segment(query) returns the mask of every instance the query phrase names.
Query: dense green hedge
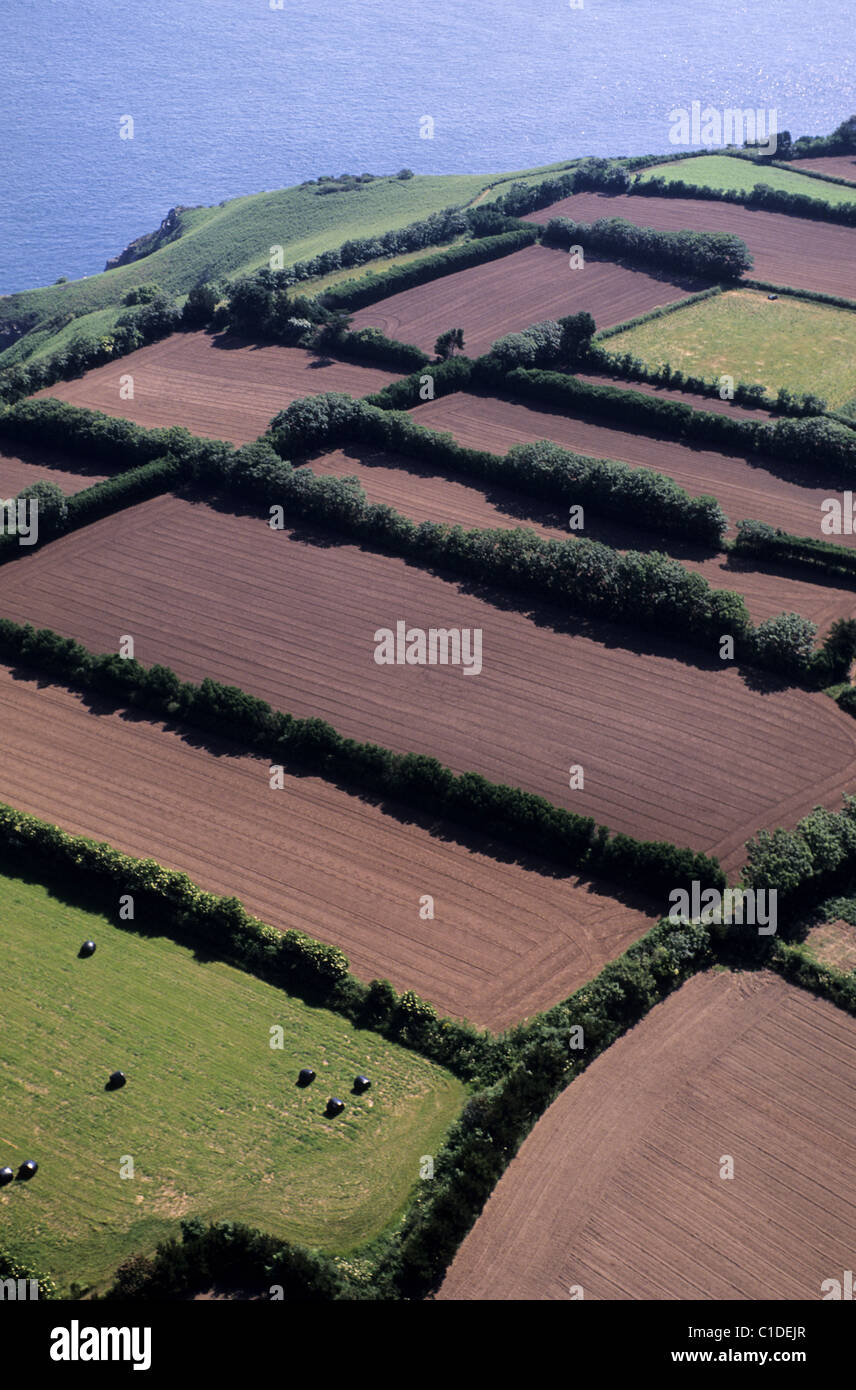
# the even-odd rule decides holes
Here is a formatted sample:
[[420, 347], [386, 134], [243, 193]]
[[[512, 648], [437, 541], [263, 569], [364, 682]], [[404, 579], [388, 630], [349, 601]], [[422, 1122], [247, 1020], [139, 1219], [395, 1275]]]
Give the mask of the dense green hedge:
[[427, 354], [414, 345], [389, 338], [376, 328], [366, 328], [355, 332], [348, 331], [323, 334], [317, 344], [317, 349], [322, 351], [326, 348], [338, 356], [359, 361], [365, 361], [411, 373], [427, 366], [431, 360]]
[[667, 180], [659, 175], [633, 181], [628, 193], [637, 195], [727, 202], [808, 219], [830, 222], [856, 227], [856, 204], [833, 204], [825, 200], [779, 190], [759, 181], [750, 192], [739, 190], [723, 190], [678, 180]]
[[430, 281], [512, 253], [537, 241], [538, 229], [535, 225], [521, 227], [512, 231], [463, 243], [425, 259], [394, 267], [379, 275], [333, 286], [319, 297], [322, 304], [328, 310], [352, 311]]
[[507, 389], [522, 397], [544, 401], [572, 413], [605, 417], [609, 423], [627, 423], [652, 433], [664, 433], [683, 439], [706, 441], [713, 447], [774, 456], [802, 464], [807, 478], [832, 464], [845, 476], [856, 473], [856, 431], [826, 417], [748, 419], [694, 408], [685, 403], [612, 386], [595, 384], [562, 373], [516, 368], [504, 378]]
[[847, 974], [812, 959], [802, 946], [777, 942], [766, 963], [788, 981], [823, 997], [836, 1006], [852, 1014], [856, 1014], [856, 971]]
[[730, 287], [727, 285], [714, 285], [665, 305], [658, 306], [648, 311], [598, 331], [593, 343], [601, 343], [616, 335], [651, 321], [663, 318], [693, 305], [724, 293]]
[[[527, 494], [569, 506], [582, 503], [595, 512], [625, 520], [630, 511], [636, 520], [665, 535], [674, 535], [719, 546], [728, 522], [717, 500], [707, 497], [692, 498], [668, 476], [622, 463], [579, 455], [546, 441], [514, 447], [505, 457], [465, 448], [446, 435], [430, 431], [391, 408], [382, 411], [368, 401], [354, 401], [334, 393], [293, 403], [272, 422], [272, 441], [280, 454], [302, 455], [358, 441], [370, 442], [394, 453], [403, 453], [484, 480], [503, 483]], [[473, 372], [471, 363], [459, 359], [432, 369], [438, 394], [466, 386]], [[409, 400], [421, 377], [394, 384], [373, 400]]]
[[734, 234], [723, 232], [704, 232], [687, 230], [668, 232], [639, 226], [625, 219], [599, 219], [590, 225], [566, 218], [554, 218], [549, 221], [543, 232], [543, 244], [567, 248], [580, 244], [587, 253], [598, 252], [636, 264], [647, 264], [681, 270], [703, 278], [729, 281], [736, 280], [753, 265], [753, 259], [745, 242]]
[[[407, 410], [429, 400], [467, 389], [472, 377], [473, 361], [464, 355], [453, 357], [440, 363], [435, 363], [415, 371], [406, 377], [391, 383], [380, 391], [363, 398], [365, 404], [387, 410]], [[430, 378], [430, 388], [425, 384]]]
[[752, 889], [777, 890], [779, 923], [787, 928], [809, 909], [838, 889], [847, 885], [856, 874], [856, 796], [845, 796], [842, 811], [834, 812], [818, 807], [800, 821], [792, 832], [779, 827], [773, 831], [762, 830], [747, 843], [747, 862], [743, 872], [744, 883]]
[[794, 565], [804, 566], [830, 576], [839, 581], [856, 579], [856, 549], [834, 544], [817, 539], [796, 536], [762, 522], [748, 520], [738, 523], [738, 534], [733, 546], [734, 553], [740, 555], [746, 554]]
[[856, 301], [842, 296], [833, 295], [806, 289], [799, 289], [753, 278], [744, 278], [742, 284], [749, 288], [768, 293], [775, 293], [781, 296], [817, 303], [831, 307], [836, 307], [852, 311], [856, 310]]
[[177, 426], [161, 429], [147, 429], [122, 418], [75, 406], [53, 398], [19, 402], [0, 413], [0, 439], [59, 448], [65, 452], [83, 456], [104, 466], [104, 471], [123, 471], [149, 463], [168, 454], [178, 459], [190, 460], [208, 451], [229, 451], [232, 446], [194, 436], [184, 427]]
[[352, 1297], [347, 1280], [331, 1256], [267, 1235], [242, 1224], [226, 1221], [207, 1225], [196, 1219], [180, 1222], [180, 1237], [160, 1242], [153, 1257], [134, 1255], [117, 1270], [112, 1286], [103, 1297], [105, 1301], [157, 1301], [185, 1299], [188, 1295], [217, 1287], [239, 1290], [244, 1296], [269, 1297], [272, 1286], [280, 1286], [284, 1302], [332, 1301]]

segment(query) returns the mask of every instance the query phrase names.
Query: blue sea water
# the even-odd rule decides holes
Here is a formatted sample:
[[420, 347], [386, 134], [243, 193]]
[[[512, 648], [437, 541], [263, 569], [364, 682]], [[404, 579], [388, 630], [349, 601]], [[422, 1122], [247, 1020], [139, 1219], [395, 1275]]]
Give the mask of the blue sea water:
[[[668, 150], [669, 110], [699, 100], [715, 107], [772, 108], [792, 135], [826, 133], [856, 108], [853, 13], [847, 0], [583, 0], [582, 9], [564, 0], [281, 0], [188, 0], [1, 0], [0, 16], [0, 293], [96, 272], [134, 237], [155, 227], [171, 205], [210, 203], [328, 173], [413, 169], [418, 173], [496, 172], [588, 154], [626, 154]], [[434, 140], [420, 139], [418, 122], [426, 114], [434, 118]], [[134, 140], [119, 139], [120, 117], [134, 118]]]

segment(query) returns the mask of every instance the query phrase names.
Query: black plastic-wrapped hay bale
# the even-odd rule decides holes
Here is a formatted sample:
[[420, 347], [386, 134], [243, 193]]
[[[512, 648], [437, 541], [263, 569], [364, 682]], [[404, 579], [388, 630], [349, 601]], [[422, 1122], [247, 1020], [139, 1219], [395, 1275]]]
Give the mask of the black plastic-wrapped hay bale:
[[21, 1164], [17, 1176], [18, 1180], [26, 1181], [32, 1178], [38, 1170], [38, 1162], [32, 1159], [28, 1159]]
[[314, 1070], [308, 1067], [303, 1067], [299, 1073], [297, 1083], [298, 1087], [307, 1087], [314, 1081], [316, 1074]]
[[119, 1089], [125, 1085], [127, 1079], [124, 1073], [120, 1071], [113, 1071], [110, 1075], [105, 1087], [106, 1090], [114, 1090]]
[[86, 958], [92, 956], [96, 949], [96, 943], [91, 940], [86, 940], [81, 946], [78, 954], [79, 958]]
[[325, 1113], [327, 1117], [333, 1117], [341, 1114], [345, 1107], [344, 1102], [337, 1097], [329, 1097]]
[[0, 1169], [0, 1187], [5, 1186], [6, 1185], [14, 1180], [14, 1173], [12, 1167], [6, 1166]]
[[371, 1087], [371, 1080], [362, 1074], [355, 1077], [353, 1085], [353, 1092], [359, 1095], [363, 1093]]

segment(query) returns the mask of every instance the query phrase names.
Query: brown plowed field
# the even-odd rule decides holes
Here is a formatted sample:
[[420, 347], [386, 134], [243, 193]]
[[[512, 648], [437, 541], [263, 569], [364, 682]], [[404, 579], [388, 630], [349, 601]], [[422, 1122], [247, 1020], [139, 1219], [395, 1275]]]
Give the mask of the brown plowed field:
[[[796, 172], [814, 172], [835, 178], [839, 178], [856, 183], [856, 156], [826, 156], [786, 161]], [[818, 192], [809, 196], [823, 197], [822, 185], [818, 185]]]
[[[856, 1019], [767, 972], [756, 975], [712, 973], [694, 977], [605, 1053], [551, 1105], [508, 1168], [452, 1265], [438, 1297], [456, 1300], [561, 1300], [580, 1284], [586, 1300], [819, 1300], [822, 1282], [851, 1269], [856, 1237]], [[720, 1178], [720, 1161], [727, 1154], [734, 1160], [734, 1179]]]
[[51, 450], [43, 447], [35, 448], [11, 444], [6, 448], [0, 448], [0, 497], [6, 499], [14, 496], [21, 490], [39, 481], [49, 481], [55, 483], [68, 496], [104, 480], [107, 475], [97, 470], [97, 465], [92, 465], [56, 450]]
[[856, 229], [762, 210], [752, 210], [741, 205], [698, 199], [664, 198], [619, 194], [579, 193], [524, 218], [542, 225], [554, 217], [568, 217], [588, 224], [600, 217], [623, 218], [636, 224], [669, 231], [682, 229], [731, 232], [743, 238], [754, 257], [753, 277], [792, 287], [856, 298]]
[[[362, 978], [387, 977], [400, 989], [413, 988], [444, 1011], [499, 1030], [566, 997], [653, 925], [654, 916], [640, 898], [618, 900], [602, 886], [559, 874], [531, 859], [526, 865], [492, 858], [479, 837], [459, 843], [446, 827], [437, 837], [405, 811], [405, 820], [315, 777], [287, 775], [284, 790], [269, 789], [268, 765], [221, 744], [201, 746], [160, 725], [114, 713], [91, 713], [80, 698], [58, 687], [43, 688], [0, 667], [0, 714], [4, 731], [4, 755], [0, 763], [0, 799], [72, 832], [110, 841], [118, 849], [183, 870], [208, 890], [241, 897], [248, 909], [281, 929], [294, 928], [342, 947]], [[435, 897], [435, 920], [420, 920], [420, 897]]]
[[[620, 460], [667, 474], [691, 495], [712, 494], [719, 500], [730, 521], [730, 534], [734, 534], [740, 519], [762, 520], [801, 536], [824, 539], [820, 529], [822, 501], [848, 485], [840, 477], [824, 477], [817, 486], [805, 485], [799, 469], [783, 461], [752, 455], [727, 454], [663, 437], [634, 433], [631, 429], [573, 417], [504, 398], [457, 392], [412, 409], [413, 419], [428, 428], [449, 431], [464, 445], [504, 454], [515, 444], [546, 438], [585, 455]], [[856, 545], [856, 537], [834, 537], [837, 544]]]
[[[335, 390], [357, 396], [372, 394], [396, 379], [398, 375], [375, 367], [339, 361], [298, 348], [275, 345], [253, 346], [227, 336], [199, 333], [178, 333], [107, 365], [93, 369], [77, 380], [59, 383], [36, 394], [36, 398], [50, 395], [80, 406], [127, 418], [146, 427], [184, 426], [194, 434], [223, 439], [240, 445], [265, 432], [272, 417], [297, 398]], [[134, 400], [120, 400], [120, 377], [129, 374], [134, 377]]]
[[584, 271], [571, 271], [565, 251], [534, 245], [512, 254], [438, 279], [390, 297], [354, 313], [353, 328], [376, 327], [392, 338], [414, 344], [431, 353], [438, 335], [451, 327], [463, 326], [466, 352], [471, 358], [485, 353], [497, 338], [532, 324], [582, 310], [592, 312], [599, 328], [610, 326], [681, 298], [703, 287], [702, 283], [676, 273], [669, 275], [625, 268], [607, 260], [589, 259]]
[[[633, 391], [662, 399], [676, 401], [697, 410], [707, 411], [761, 421], [765, 421], [771, 419], [771, 412], [764, 408], [749, 408], [730, 401], [723, 400], [716, 396], [707, 396], [680, 390], [620, 378], [581, 372], [576, 374], [581, 381]], [[604, 346], [609, 350], [609, 339]]]
[[[136, 636], [136, 656], [144, 663], [163, 662], [190, 680], [208, 675], [250, 691], [297, 715], [325, 717], [346, 735], [436, 756], [450, 765], [543, 794], [554, 802], [641, 838], [664, 839], [717, 854], [729, 870], [740, 866], [745, 839], [760, 826], [790, 825], [818, 803], [836, 807], [856, 773], [856, 725], [825, 696], [792, 689], [754, 690], [715, 656], [703, 670], [697, 653], [605, 623], [589, 628], [545, 607], [524, 615], [510, 598], [502, 608], [415, 566], [315, 533], [297, 539], [272, 531], [263, 519], [218, 512], [206, 505], [164, 496], [98, 522], [0, 571], [0, 614], [58, 630], [98, 650], [115, 650], [122, 633]], [[373, 633], [400, 620], [414, 626], [482, 629], [484, 667], [477, 677], [452, 666], [377, 666]], [[569, 790], [567, 768], [577, 762], [585, 768], [585, 790]]]
[[[566, 512], [534, 497], [486, 482], [481, 484], [459, 473], [433, 471], [429, 464], [355, 445], [314, 459], [308, 466], [318, 475], [357, 476], [370, 501], [388, 505], [418, 522], [430, 520], [471, 528], [528, 526], [547, 539], [571, 540]], [[722, 554], [699, 560], [669, 538], [654, 539], [634, 529], [630, 517], [627, 526], [587, 514], [585, 536], [624, 549], [660, 549], [675, 555], [686, 568], [699, 572], [713, 587], [734, 589], [744, 596], [754, 623], [784, 611], [794, 611], [817, 623], [821, 635], [835, 618], [856, 616], [856, 594], [853, 589], [810, 580], [804, 572], [774, 573]]]

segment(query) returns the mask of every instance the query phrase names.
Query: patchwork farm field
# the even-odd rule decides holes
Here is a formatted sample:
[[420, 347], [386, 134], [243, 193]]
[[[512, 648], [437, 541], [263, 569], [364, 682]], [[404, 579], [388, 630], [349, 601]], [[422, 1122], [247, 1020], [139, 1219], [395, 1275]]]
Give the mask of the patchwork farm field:
[[[515, 1157], [456, 1256], [439, 1296], [449, 1300], [568, 1299], [571, 1286], [582, 1285], [585, 1299], [728, 1299], [819, 1300], [822, 1283], [850, 1268], [856, 1236], [856, 1095], [851, 1084], [856, 1058], [856, 1018], [768, 973], [713, 972], [692, 978], [596, 1060], [550, 1107]], [[723, 1154], [734, 1158], [734, 1179], [719, 1177]]]
[[607, 352], [618, 355], [629, 352], [652, 368], [668, 362], [688, 374], [710, 378], [727, 371], [735, 379], [764, 385], [770, 398], [783, 386], [796, 395], [813, 394], [822, 397], [831, 408], [839, 409], [856, 398], [856, 313], [787, 296], [771, 301], [762, 293], [745, 290], [734, 290], [691, 305], [676, 314], [635, 326], [607, 340]]
[[67, 495], [71, 495], [104, 480], [107, 475], [97, 470], [96, 466], [60, 451], [42, 447], [34, 448], [21, 444], [9, 443], [0, 448], [0, 497], [9, 498], [38, 481], [54, 482]]
[[[441, 1011], [499, 1031], [569, 995], [654, 924], [657, 908], [643, 897], [612, 893], [606, 884], [576, 878], [532, 857], [515, 858], [478, 836], [419, 819], [412, 811], [376, 805], [317, 777], [287, 774], [283, 790], [269, 789], [269, 765], [234, 749], [99, 706], [93, 711], [80, 697], [58, 687], [40, 688], [35, 680], [0, 665], [0, 706], [7, 752], [0, 765], [0, 799], [76, 834], [110, 841], [118, 850], [181, 870], [209, 891], [240, 897], [249, 911], [281, 930], [296, 929], [342, 948], [361, 979], [388, 978], [399, 991], [414, 989]], [[419, 917], [420, 898], [427, 892], [435, 898], [434, 920]], [[44, 757], [44, 729], [51, 728], [51, 758]]]
[[[152, 1252], [178, 1217], [245, 1221], [286, 1238], [342, 1253], [371, 1240], [400, 1215], [418, 1179], [420, 1155], [436, 1149], [465, 1100], [465, 1088], [451, 1074], [417, 1055], [222, 963], [196, 959], [192, 951], [163, 937], [134, 934], [49, 894], [41, 885], [1, 876], [4, 923], [4, 1044], [0, 1067], [0, 1157], [15, 1169], [29, 1156], [40, 1163], [36, 1178], [0, 1189], [5, 1249], [44, 1268], [63, 1286], [99, 1284], [134, 1251]], [[330, 1094], [341, 1094], [347, 1110], [334, 1120], [323, 1114]], [[115, 1092], [104, 1091], [107, 1078], [115, 1068], [125, 1072], [128, 1084]], [[297, 1072], [312, 1064], [318, 1080], [305, 1090], [296, 1086]], [[371, 1091], [352, 1095], [353, 1078], [364, 1071], [373, 1080]], [[97, 943], [94, 957], [78, 959], [79, 944], [90, 937]], [[274, 1024], [284, 1029], [284, 1049], [269, 1046]], [[134, 1176], [121, 1178], [120, 1165], [131, 1155]]]
[[[430, 520], [466, 528], [527, 527], [546, 538], [567, 541], [575, 536], [567, 528], [567, 508], [488, 482], [480, 482], [449, 470], [437, 471], [425, 462], [356, 445], [315, 458], [307, 465], [316, 475], [356, 476], [370, 501], [391, 506], [417, 522]], [[856, 615], [856, 593], [853, 588], [806, 577], [806, 571], [773, 572], [724, 553], [697, 559], [698, 550], [669, 537], [653, 537], [628, 523], [615, 522], [587, 511], [584, 536], [626, 550], [658, 549], [674, 555], [687, 568], [701, 574], [714, 587], [736, 590], [744, 596], [752, 619], [756, 623], [783, 611], [795, 611], [817, 624], [821, 637], [834, 619]]]
[[[325, 717], [345, 735], [433, 755], [453, 767], [521, 787], [639, 838], [663, 839], [718, 855], [729, 870], [740, 867], [745, 839], [759, 827], [793, 823], [817, 803], [837, 806], [856, 769], [856, 726], [824, 696], [765, 682], [764, 693], [749, 687], [739, 672], [655, 637], [643, 642], [615, 625], [588, 626], [545, 607], [527, 615], [504, 597], [500, 606], [396, 558], [363, 551], [326, 533], [302, 532], [300, 538], [272, 531], [265, 520], [217, 511], [208, 505], [164, 496], [97, 523], [0, 572], [0, 612], [77, 638], [94, 650], [116, 650], [119, 634], [134, 634], [138, 660], [168, 664], [186, 679], [212, 677], [241, 687], [297, 715]], [[404, 619], [412, 625], [481, 629], [485, 668], [469, 679], [459, 667], [382, 667], [374, 663], [374, 632]], [[567, 770], [573, 762], [585, 766], [585, 790], [570, 791]]]
[[789, 161], [791, 168], [796, 172], [818, 173], [833, 178], [841, 178], [856, 183], [856, 158], [852, 155], [841, 155], [839, 156], [819, 156]]
[[856, 229], [733, 204], [694, 199], [582, 192], [526, 216], [525, 220], [544, 224], [554, 217], [568, 217], [588, 224], [600, 217], [623, 218], [638, 225], [663, 230], [729, 231], [743, 238], [754, 257], [753, 277], [778, 284], [856, 299]]
[[582, 310], [591, 312], [602, 329], [677, 300], [703, 287], [700, 281], [680, 275], [629, 269], [609, 261], [589, 258], [584, 271], [571, 271], [566, 252], [534, 244], [510, 255], [438, 279], [399, 293], [354, 313], [352, 328], [377, 327], [389, 337], [412, 343], [431, 353], [437, 336], [450, 327], [464, 326], [465, 352], [473, 358], [486, 352], [497, 338], [540, 321]]
[[[822, 501], [848, 485], [842, 477], [831, 474], [824, 476], [820, 460], [818, 485], [805, 484], [802, 472], [784, 461], [753, 455], [726, 454], [694, 444], [684, 444], [671, 437], [655, 437], [581, 418], [567, 416], [540, 405], [536, 408], [513, 399], [458, 392], [421, 405], [410, 412], [415, 420], [429, 428], [448, 431], [463, 445], [505, 454], [514, 444], [547, 438], [585, 455], [618, 460], [667, 474], [691, 495], [712, 494], [719, 500], [730, 522], [729, 534], [733, 534], [740, 519], [762, 520], [794, 534], [821, 539]], [[856, 537], [840, 536], [835, 540], [846, 545], [856, 544]]]
[[676, 181], [722, 191], [732, 190], [750, 192], [756, 184], [763, 183], [777, 191], [823, 200], [835, 205], [856, 203], [856, 189], [802, 177], [795, 162], [790, 170], [755, 165], [747, 160], [717, 153], [650, 167], [643, 172], [643, 183], [652, 177], [661, 178], [669, 183]]
[[[297, 398], [327, 391], [342, 391], [357, 397], [373, 393], [396, 379], [396, 374], [372, 366], [340, 361], [302, 349], [275, 345], [251, 345], [225, 334], [178, 333], [70, 381], [65, 381], [37, 393], [35, 399], [51, 395], [72, 404], [127, 418], [148, 428], [182, 425], [195, 434], [243, 444], [263, 433], [274, 415]], [[120, 399], [120, 377], [133, 376], [134, 400]]]

